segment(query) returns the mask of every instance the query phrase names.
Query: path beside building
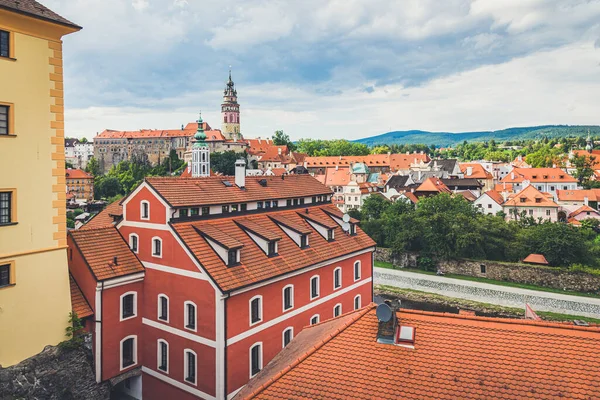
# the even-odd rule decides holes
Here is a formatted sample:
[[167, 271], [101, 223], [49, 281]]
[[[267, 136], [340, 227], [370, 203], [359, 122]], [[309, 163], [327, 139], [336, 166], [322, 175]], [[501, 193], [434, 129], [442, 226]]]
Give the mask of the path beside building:
[[533, 290], [501, 286], [478, 282], [462, 280], [432, 275], [428, 275], [400, 270], [393, 270], [382, 268], [374, 268], [374, 283], [376, 284], [416, 290], [439, 294], [445, 296], [482, 302], [504, 306], [524, 308], [527, 302], [536, 310], [591, 317], [596, 318], [600, 315], [600, 298], [581, 297], [549, 292], [542, 292]]

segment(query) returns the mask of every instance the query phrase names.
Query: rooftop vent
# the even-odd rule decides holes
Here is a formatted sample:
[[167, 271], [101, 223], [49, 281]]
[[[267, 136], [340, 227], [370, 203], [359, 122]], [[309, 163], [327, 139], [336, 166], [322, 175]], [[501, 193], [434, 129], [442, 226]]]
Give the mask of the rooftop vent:
[[225, 186], [228, 187], [232, 187], [232, 185], [230, 181], [224, 180], [226, 181], [222, 181]]
[[261, 179], [257, 182], [262, 186], [265, 187], [267, 187], [267, 180], [265, 179]]
[[117, 256], [114, 256], [113, 259], [113, 263], [115, 266], [118, 265], [118, 260]]
[[575, 320], [573, 321], [574, 325], [579, 326], [589, 326], [589, 323], [583, 320]]

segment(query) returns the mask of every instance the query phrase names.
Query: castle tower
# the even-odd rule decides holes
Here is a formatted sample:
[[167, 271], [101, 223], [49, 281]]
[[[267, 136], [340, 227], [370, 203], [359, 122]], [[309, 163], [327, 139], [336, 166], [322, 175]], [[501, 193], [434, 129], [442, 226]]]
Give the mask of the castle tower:
[[194, 142], [192, 146], [192, 177], [206, 177], [210, 176], [210, 151], [207, 143], [205, 142], [206, 138], [203, 127], [203, 121], [200, 113], [198, 124], [198, 129], [194, 137]]
[[593, 142], [590, 135], [590, 131], [588, 129], [588, 135], [586, 141], [586, 150], [590, 153], [592, 153], [593, 147]]
[[240, 132], [240, 118], [239, 105], [237, 101], [237, 92], [231, 77], [231, 69], [229, 72], [229, 79], [225, 87], [222, 106], [222, 117], [223, 119], [221, 131], [226, 138], [230, 140], [238, 140], [243, 138]]

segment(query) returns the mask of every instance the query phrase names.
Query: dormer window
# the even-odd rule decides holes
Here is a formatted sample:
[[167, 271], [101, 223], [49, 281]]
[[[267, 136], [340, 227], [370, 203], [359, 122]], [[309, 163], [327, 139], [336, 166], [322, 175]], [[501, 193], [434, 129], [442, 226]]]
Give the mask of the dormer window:
[[237, 256], [238, 249], [231, 249], [229, 250], [228, 251], [228, 261], [227, 265], [230, 266], [236, 265], [238, 261]]
[[179, 217], [188, 217], [188, 209], [180, 209], [179, 212]]
[[307, 247], [308, 247], [308, 235], [304, 234], [303, 233], [300, 237], [300, 248], [303, 249]]
[[541, 198], [536, 198], [535, 201], [537, 203], [541, 203], [542, 198], [541, 200]]
[[276, 241], [273, 240], [268, 242], [268, 256], [271, 257], [278, 255], [278, 248], [277, 241]]
[[292, 201], [291, 199], [287, 199], [286, 202], [286, 204], [288, 207], [292, 205]]
[[264, 206], [262, 201], [258, 201], [257, 204], [257, 209], [263, 209], [263, 205]]
[[229, 205], [223, 205], [222, 208], [222, 213], [229, 213]]
[[522, 198], [524, 197], [520, 198], [520, 202], [523, 203], [527, 202], [526, 201], [526, 198]]
[[272, 200], [272, 207], [274, 208], [278, 208], [279, 204], [278, 200], [274, 200], [273, 202]]
[[200, 209], [197, 207], [193, 208], [190, 209], [190, 214], [191, 216], [195, 216], [199, 215]]
[[329, 241], [333, 241], [334, 239], [334, 229], [328, 229], [327, 234], [327, 240]]
[[202, 207], [202, 215], [209, 215], [210, 213], [210, 207], [206, 206], [204, 207]]
[[351, 225], [350, 223], [350, 235], [356, 235], [356, 224], [352, 223]]

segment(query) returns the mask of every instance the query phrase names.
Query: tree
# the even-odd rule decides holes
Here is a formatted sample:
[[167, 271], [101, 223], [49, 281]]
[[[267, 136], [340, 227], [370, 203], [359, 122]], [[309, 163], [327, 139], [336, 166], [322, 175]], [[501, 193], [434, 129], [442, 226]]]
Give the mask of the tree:
[[376, 220], [380, 218], [384, 212], [391, 204], [389, 200], [384, 197], [380, 195], [369, 195], [365, 200], [362, 207], [361, 211], [362, 219], [367, 221]]
[[74, 168], [73, 164], [69, 161], [65, 161], [65, 168], [68, 169], [72, 169]]
[[122, 187], [119, 179], [113, 176], [105, 176], [101, 175], [96, 178], [94, 184], [94, 195], [95, 199], [99, 199], [113, 197], [118, 195], [122, 193]]
[[247, 159], [247, 153], [240, 154], [233, 151], [226, 151], [224, 152], [219, 152], [211, 153], [210, 160], [211, 165], [211, 169], [215, 172], [220, 173], [224, 175], [235, 175], [235, 162], [239, 159]]
[[273, 139], [273, 143], [278, 146], [283, 146], [283, 145], [287, 146], [290, 151], [294, 151], [296, 148], [295, 144], [291, 141], [289, 135], [285, 134], [283, 130], [276, 130], [272, 138]]
[[589, 181], [594, 174], [593, 164], [594, 166], [595, 157], [591, 156], [587, 156], [583, 155], [579, 156], [575, 155], [571, 160], [571, 164], [576, 168], [574, 175], [575, 179], [576, 177], [581, 185], [584, 181]]
[[83, 144], [84, 144], [88, 143], [88, 139], [85, 137], [81, 137], [83, 138], [79, 139], [79, 142]]
[[86, 166], [85, 171], [89, 173], [95, 177], [100, 175], [100, 166], [98, 161], [95, 157], [91, 157], [88, 161], [87, 165]]

